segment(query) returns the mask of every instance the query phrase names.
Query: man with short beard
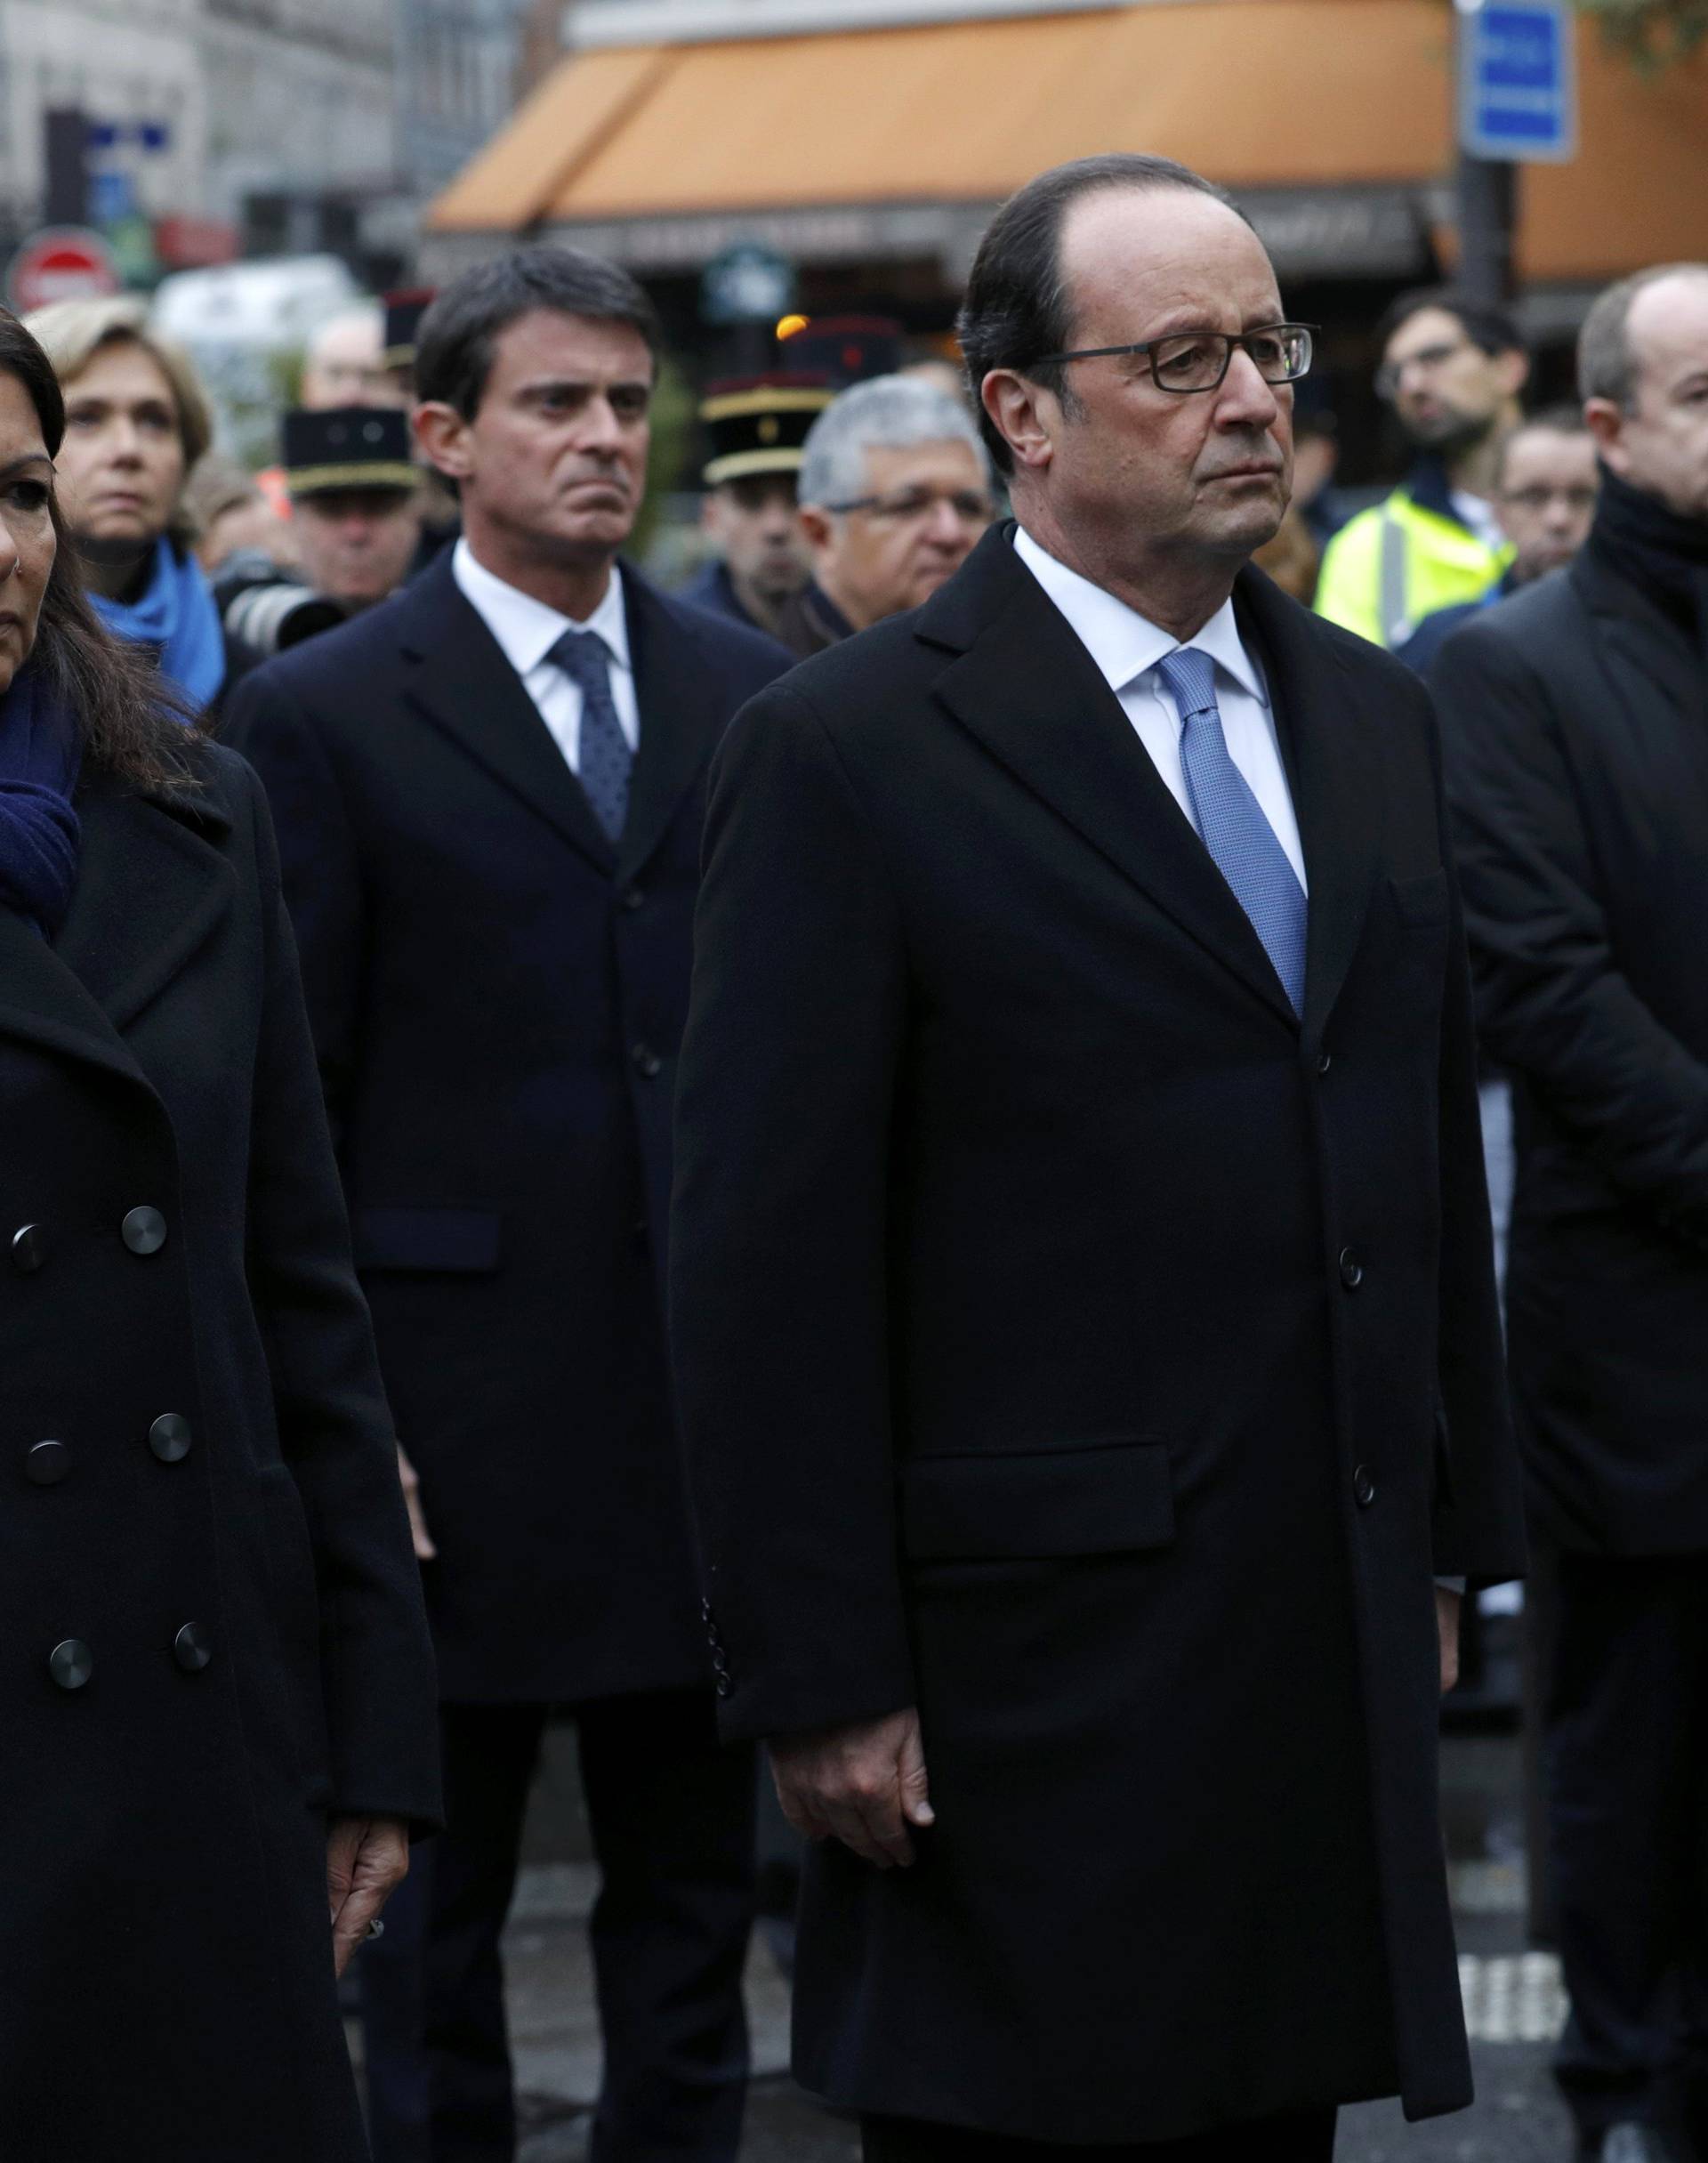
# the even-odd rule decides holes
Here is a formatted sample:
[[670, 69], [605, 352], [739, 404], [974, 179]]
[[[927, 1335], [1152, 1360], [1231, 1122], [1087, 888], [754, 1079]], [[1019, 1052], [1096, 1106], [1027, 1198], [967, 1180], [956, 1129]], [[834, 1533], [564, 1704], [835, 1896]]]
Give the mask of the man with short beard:
[[1325, 550], [1315, 604], [1318, 613], [1394, 651], [1404, 645], [1425, 615], [1478, 597], [1501, 577], [1511, 554], [1493, 504], [1501, 442], [1519, 420], [1519, 399], [1529, 370], [1519, 333], [1506, 315], [1446, 287], [1403, 295], [1384, 317], [1379, 335], [1383, 358], [1376, 383], [1418, 453], [1410, 475], [1390, 496], [1350, 521]]
[[1699, 1983], [1708, 1968], [1701, 1841], [1708, 1808], [1708, 975], [1701, 960], [1708, 904], [1708, 262], [1656, 269], [1614, 287], [1594, 304], [1579, 340], [1579, 387], [1601, 457], [1601, 492], [1589, 540], [1569, 569], [1478, 616], [1444, 647], [1430, 678], [1440, 711], [1484, 1045], [1512, 1074], [1518, 1098], [1519, 1182], [1506, 1281], [1510, 1364], [1535, 1525], [1558, 1552], [1559, 1632], [1544, 1709], [1551, 1871], [1571, 2017], [1556, 2063], [1587, 2158], [1607, 2163], [1695, 2163], [1708, 2151], [1708, 2027]]

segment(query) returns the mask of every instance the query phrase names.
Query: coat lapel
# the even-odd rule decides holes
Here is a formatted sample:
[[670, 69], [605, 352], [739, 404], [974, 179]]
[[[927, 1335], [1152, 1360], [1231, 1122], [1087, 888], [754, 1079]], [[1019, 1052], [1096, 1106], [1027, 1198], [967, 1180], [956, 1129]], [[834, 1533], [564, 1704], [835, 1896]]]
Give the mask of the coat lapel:
[[1250, 921], [1137, 738], [1120, 704], [1067, 623], [1021, 563], [1003, 527], [988, 534], [960, 575], [920, 612], [916, 636], [962, 650], [937, 681], [936, 691], [958, 721], [1024, 784], [1290, 1025], [1296, 1021], [1291, 1005]]
[[635, 876], [665, 836], [687, 791], [705, 768], [728, 714], [712, 695], [713, 681], [697, 634], [654, 590], [625, 563], [623, 571], [626, 613], [640, 721], [639, 749], [632, 773], [627, 817], [618, 846], [616, 868], [620, 879]]
[[407, 692], [418, 709], [487, 771], [602, 871], [612, 871], [616, 855], [579, 784], [513, 668], [482, 619], [456, 586], [447, 552], [399, 601], [401, 649], [415, 668]]
[[[1620, 577], [1585, 549], [1575, 561], [1568, 574], [1577, 594], [1595, 617], [1601, 634], [1597, 642], [1608, 676], [1635, 738], [1640, 741], [1655, 725], [1657, 691], [1671, 714], [1695, 722], [1701, 717], [1704, 705], [1699, 658], [1686, 634], [1635, 585]], [[1677, 736], [1668, 721], [1668, 758], [1676, 757]], [[1688, 740], [1700, 746], [1704, 732], [1693, 727]]]
[[1361, 711], [1339, 655], [1319, 624], [1260, 573], [1247, 569], [1236, 583], [1236, 610], [1243, 636], [1264, 667], [1300, 833], [1309, 889], [1304, 1036], [1317, 1042], [1347, 975], [1361, 935], [1379, 855], [1382, 789], [1378, 716]]

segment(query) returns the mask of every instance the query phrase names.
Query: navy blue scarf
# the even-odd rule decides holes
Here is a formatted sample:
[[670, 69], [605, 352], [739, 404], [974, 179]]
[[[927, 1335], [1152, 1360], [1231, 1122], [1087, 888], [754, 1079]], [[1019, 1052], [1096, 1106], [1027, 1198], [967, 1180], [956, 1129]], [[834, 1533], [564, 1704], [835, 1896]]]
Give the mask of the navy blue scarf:
[[74, 716], [47, 689], [37, 672], [28, 665], [19, 671], [0, 702], [0, 903], [25, 916], [50, 940], [58, 932], [68, 911], [77, 869], [80, 827], [71, 800], [81, 763], [82, 738]]

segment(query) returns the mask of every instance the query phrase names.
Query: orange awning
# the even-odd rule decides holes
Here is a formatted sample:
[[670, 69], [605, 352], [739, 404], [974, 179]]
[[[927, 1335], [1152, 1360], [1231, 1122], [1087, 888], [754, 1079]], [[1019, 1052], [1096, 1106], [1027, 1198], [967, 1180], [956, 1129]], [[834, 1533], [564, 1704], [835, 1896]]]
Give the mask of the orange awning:
[[[596, 51], [565, 61], [430, 212], [435, 233], [850, 205], [993, 203], [1043, 166], [1098, 149], [1141, 149], [1174, 157], [1239, 190], [1430, 183], [1451, 169], [1450, 16], [1437, 0], [1183, 0], [1183, 4], [941, 23], [899, 28]], [[1587, 26], [1580, 34], [1583, 152], [1571, 166], [1527, 170], [1519, 254], [1529, 278], [1594, 278], [1660, 256], [1708, 253], [1708, 189], [1702, 184], [1702, 146], [1708, 138], [1708, 64], [1700, 58], [1649, 79], [1605, 52]]]

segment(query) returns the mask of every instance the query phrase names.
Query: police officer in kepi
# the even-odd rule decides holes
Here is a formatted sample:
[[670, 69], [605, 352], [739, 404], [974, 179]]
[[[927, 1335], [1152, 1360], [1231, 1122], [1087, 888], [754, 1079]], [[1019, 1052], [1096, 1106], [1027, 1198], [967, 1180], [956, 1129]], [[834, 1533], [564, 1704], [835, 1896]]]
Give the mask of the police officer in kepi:
[[702, 526], [718, 553], [684, 593], [683, 599], [744, 625], [777, 635], [781, 610], [809, 580], [810, 559], [797, 518], [797, 482], [806, 434], [833, 397], [828, 383], [818, 377], [774, 375], [713, 383], [698, 410], [710, 453], [703, 472]]
[[[415, 400], [415, 360], [421, 323], [436, 294], [433, 287], [419, 287], [388, 292], [383, 297], [383, 324], [377, 380], [384, 391], [375, 395], [407, 412]], [[431, 467], [422, 463], [418, 467], [423, 488], [422, 529], [412, 571], [420, 571], [462, 532], [456, 498]]]

